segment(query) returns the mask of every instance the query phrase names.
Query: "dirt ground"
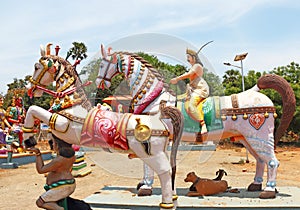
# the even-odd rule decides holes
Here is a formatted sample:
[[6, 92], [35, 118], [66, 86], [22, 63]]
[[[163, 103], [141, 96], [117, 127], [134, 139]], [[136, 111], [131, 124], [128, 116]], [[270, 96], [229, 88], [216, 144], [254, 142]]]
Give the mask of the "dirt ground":
[[[185, 183], [184, 180], [186, 174], [191, 171], [195, 171], [198, 176], [209, 178], [215, 178], [215, 172], [220, 168], [225, 169], [228, 175], [223, 178], [229, 182], [227, 183], [232, 187], [246, 188], [252, 182], [255, 171], [255, 159], [250, 155], [248, 156], [250, 163], [244, 163], [247, 158], [245, 149], [237, 147], [229, 148], [223, 148], [219, 145], [216, 151], [179, 151], [177, 161], [178, 165], [177, 169], [176, 186], [188, 189], [191, 183]], [[141, 161], [137, 159], [129, 160], [126, 154], [109, 153], [102, 151], [86, 151], [85, 156], [88, 167], [91, 167], [92, 173], [84, 177], [80, 177], [76, 178], [77, 188], [71, 197], [82, 199], [98, 191], [105, 186], [136, 186], [142, 176], [142, 165]], [[43, 191], [43, 186], [45, 182], [45, 176], [37, 173], [35, 169], [35, 162], [30, 164], [22, 165], [15, 169], [0, 169], [0, 193], [1, 197], [0, 210], [29, 210], [38, 209], [35, 204], [35, 201]], [[295, 186], [300, 187], [300, 148], [285, 147], [276, 149], [277, 157], [280, 162], [280, 166], [278, 170], [277, 188], [280, 192], [280, 186]], [[159, 182], [156, 176], [154, 186], [159, 186]], [[264, 178], [266, 181], [266, 172]]]

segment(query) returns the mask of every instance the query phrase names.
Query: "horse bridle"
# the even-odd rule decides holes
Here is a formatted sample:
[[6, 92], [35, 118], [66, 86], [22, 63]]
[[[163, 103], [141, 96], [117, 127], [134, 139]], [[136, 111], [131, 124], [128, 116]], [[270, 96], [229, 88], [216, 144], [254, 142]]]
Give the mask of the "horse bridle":
[[49, 69], [49, 68], [53, 66], [53, 62], [49, 62], [47, 65], [43, 59], [42, 61], [42, 57], [39, 61], [40, 64], [42, 64], [43, 68], [42, 72], [40, 73], [36, 79], [35, 78], [34, 80], [32, 75], [29, 79], [30, 83], [34, 84], [33, 85], [45, 87], [46, 86], [40, 83], [41, 80], [45, 74]]
[[109, 63], [109, 65], [107, 65], [107, 66], [104, 73], [103, 78], [102, 76], [98, 76], [96, 77], [105, 81], [111, 82], [111, 79], [112, 79], [114, 75], [111, 76], [111, 78], [109, 78], [106, 77], [108, 73], [108, 69], [109, 70], [111, 65], [115, 65], [115, 69], [117, 69], [116, 73], [114, 74], [121, 73], [119, 70], [118, 66], [118, 62], [115, 64], [112, 63], [112, 58], [111, 56], [110, 60], [106, 59], [107, 58], [103, 58], [101, 59]]

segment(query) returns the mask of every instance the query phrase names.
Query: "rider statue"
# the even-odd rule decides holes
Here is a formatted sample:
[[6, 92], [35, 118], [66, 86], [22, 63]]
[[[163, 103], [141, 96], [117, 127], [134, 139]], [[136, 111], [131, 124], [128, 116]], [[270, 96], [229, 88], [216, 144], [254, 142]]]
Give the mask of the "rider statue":
[[[209, 96], [209, 86], [203, 78], [203, 65], [198, 56], [198, 53], [188, 48], [186, 51], [187, 56], [187, 60], [192, 66], [188, 72], [180, 76], [174, 78], [170, 80], [170, 84], [176, 84], [180, 80], [186, 79], [190, 79], [190, 84], [187, 85], [187, 94], [189, 99], [190, 97], [189, 110], [190, 114], [198, 121], [200, 122], [201, 130], [201, 134], [207, 133], [206, 125], [204, 119], [204, 114], [202, 108], [203, 103], [205, 99]], [[138, 193], [139, 196], [148, 195], [152, 193], [152, 186], [154, 178], [154, 173], [152, 169], [148, 165], [144, 164], [144, 176], [142, 181], [138, 185], [139, 192]], [[201, 48], [200, 49], [198, 52], [200, 52]], [[198, 134], [197, 137], [198, 139]]]
[[4, 97], [0, 96], [0, 144], [6, 144], [6, 136], [9, 131], [12, 127], [9, 123], [6, 118], [6, 112], [3, 107], [3, 98]]
[[202, 107], [203, 105], [204, 100], [209, 96], [209, 87], [207, 83], [203, 78], [203, 65], [198, 56], [198, 53], [193, 50], [187, 48], [186, 52], [187, 56], [187, 60], [191, 65], [192, 66], [188, 72], [172, 79], [170, 81], [171, 84], [177, 84], [178, 80], [188, 79], [191, 81], [190, 82], [187, 86], [187, 96], [190, 100], [189, 107], [189, 111], [192, 116], [196, 120], [200, 122], [201, 130], [201, 134], [203, 134], [207, 133], [207, 128], [204, 119], [204, 115]]
[[11, 104], [12, 105], [8, 107], [6, 112], [7, 116], [7, 119], [10, 124], [10, 125], [14, 127], [13, 132], [18, 135], [20, 145], [22, 145], [23, 140], [23, 136], [21, 128], [21, 126], [24, 122], [26, 112], [23, 106], [23, 101], [22, 97], [13, 97]]

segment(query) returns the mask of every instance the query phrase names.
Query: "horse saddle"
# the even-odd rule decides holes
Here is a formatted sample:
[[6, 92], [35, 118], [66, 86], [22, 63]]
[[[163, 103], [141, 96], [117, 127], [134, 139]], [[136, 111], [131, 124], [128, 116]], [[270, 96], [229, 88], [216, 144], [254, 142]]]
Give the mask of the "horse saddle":
[[[223, 129], [223, 125], [221, 117], [221, 110], [220, 100], [218, 96], [212, 96], [214, 97], [210, 97], [206, 98], [206, 99], [200, 103], [203, 103], [202, 109], [204, 114], [204, 118], [208, 131]], [[184, 131], [192, 133], [197, 132], [201, 132], [201, 127], [199, 123], [189, 110], [188, 106], [189, 108], [190, 99], [183, 101], [178, 101], [177, 104], [177, 108], [183, 113], [184, 117]]]

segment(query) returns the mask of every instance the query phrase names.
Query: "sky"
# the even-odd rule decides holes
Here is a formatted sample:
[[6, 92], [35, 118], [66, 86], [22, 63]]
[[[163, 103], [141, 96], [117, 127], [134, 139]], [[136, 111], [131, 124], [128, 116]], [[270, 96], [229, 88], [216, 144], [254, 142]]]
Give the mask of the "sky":
[[[31, 0], [23, 1], [11, 0], [1, 2], [0, 19], [1, 23], [0, 46], [0, 93], [5, 94], [7, 90], [7, 84], [13, 82], [14, 78], [24, 79], [26, 75], [32, 75], [34, 69], [33, 67], [40, 57], [39, 47], [50, 42], [55, 46], [59, 45], [61, 49], [60, 54], [63, 58], [72, 46], [72, 42], [83, 42], [87, 47], [88, 59], [79, 66], [83, 67], [91, 57], [99, 54], [101, 44], [112, 46], [114, 50], [125, 50], [133, 46], [139, 51], [146, 51], [165, 54], [176, 52], [185, 56], [185, 47], [197, 49], [207, 42], [212, 40], [214, 41], [201, 51], [201, 56], [207, 59], [213, 71], [221, 76], [228, 70], [235, 67], [224, 66], [223, 62], [228, 62], [234, 65], [240, 66], [239, 62], [233, 61], [236, 54], [249, 53], [243, 62], [244, 75], [250, 70], [261, 71], [270, 71], [279, 66], [286, 66], [293, 61], [299, 64], [300, 34], [300, 1], [294, 0], [253, 0], [249, 1], [241, 0], [203, 0], [199, 1], [193, 0], [143, 0], [135, 1], [129, 0], [125, 1], [79, 0], [68, 1], [64, 0], [38, 1]], [[177, 40], [182, 48], [176, 48]], [[145, 37], [137, 43], [136, 38]], [[179, 60], [174, 59], [179, 62], [185, 62]]]

